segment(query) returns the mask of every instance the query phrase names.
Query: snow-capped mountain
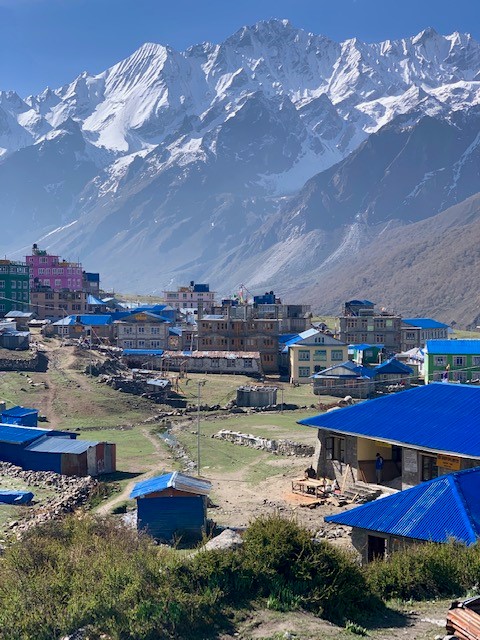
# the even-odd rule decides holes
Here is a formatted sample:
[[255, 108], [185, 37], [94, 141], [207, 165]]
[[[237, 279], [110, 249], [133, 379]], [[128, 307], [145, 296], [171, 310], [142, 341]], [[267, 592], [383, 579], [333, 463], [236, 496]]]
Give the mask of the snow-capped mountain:
[[[333, 167], [344, 160], [387, 128], [382, 138], [387, 156], [427, 116], [426, 122], [435, 122], [442, 131], [455, 129], [457, 115], [480, 104], [480, 45], [468, 34], [441, 35], [429, 28], [412, 38], [369, 44], [353, 39], [341, 43], [298, 29], [285, 20], [272, 20], [241, 29], [220, 44], [203, 43], [180, 52], [158, 44], [145, 44], [127, 58], [98, 75], [83, 73], [69, 85], [23, 99], [14, 93], [0, 93], [0, 214], [13, 222], [0, 240], [2, 253], [34, 240], [63, 255], [80, 256], [86, 265], [102, 270], [104, 285], [160, 291], [169, 281], [205, 277], [226, 288], [243, 279], [260, 283], [292, 269], [293, 254], [302, 255], [302, 243], [318, 258], [314, 246], [322, 234], [330, 233], [331, 255], [337, 260], [341, 247], [358, 247], [366, 225], [376, 226], [375, 203], [358, 200], [364, 185], [349, 178], [357, 191], [346, 203], [326, 187], [320, 190], [324, 199], [334, 197], [334, 206], [322, 201], [331, 218], [328, 230], [316, 217], [314, 204], [297, 219], [287, 203], [316, 174], [336, 180]], [[433, 178], [426, 169], [416, 182], [409, 173], [406, 197], [416, 206], [425, 206], [411, 194], [438, 179], [439, 166]], [[254, 246], [263, 269], [241, 257]], [[398, 174], [392, 175], [384, 196], [395, 182], [405, 180], [399, 162]], [[447, 147], [444, 165], [460, 162], [458, 154], [452, 153], [450, 162]], [[418, 219], [438, 212], [427, 208], [412, 215]], [[265, 262], [263, 252], [275, 246], [278, 250]], [[445, 201], [445, 206], [456, 203], [454, 189]], [[463, 186], [462, 197], [470, 196], [474, 185]], [[358, 229], [356, 215], [362, 217], [361, 233]], [[231, 257], [225, 278], [226, 255]], [[387, 132], [393, 122], [395, 134]]]

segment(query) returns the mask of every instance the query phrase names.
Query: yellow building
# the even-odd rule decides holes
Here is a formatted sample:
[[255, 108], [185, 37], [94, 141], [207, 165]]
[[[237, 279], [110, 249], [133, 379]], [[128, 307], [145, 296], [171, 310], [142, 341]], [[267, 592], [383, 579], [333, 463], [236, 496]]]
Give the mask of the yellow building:
[[295, 342], [286, 345], [289, 353], [289, 366], [290, 382], [307, 383], [311, 383], [310, 376], [329, 367], [343, 362], [348, 359], [348, 349], [347, 345], [329, 335], [317, 331], [311, 335]]

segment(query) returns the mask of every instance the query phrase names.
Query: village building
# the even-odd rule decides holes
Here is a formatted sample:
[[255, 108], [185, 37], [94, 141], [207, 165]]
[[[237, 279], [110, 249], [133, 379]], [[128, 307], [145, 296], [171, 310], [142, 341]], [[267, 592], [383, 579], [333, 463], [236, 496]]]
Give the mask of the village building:
[[29, 267], [25, 263], [2, 259], [0, 262], [0, 318], [12, 310], [29, 311]]
[[361, 366], [349, 360], [347, 360], [339, 364], [334, 365], [314, 374], [311, 378], [313, 385], [313, 391], [315, 395], [328, 395], [342, 398], [349, 395], [353, 398], [365, 399], [370, 397], [374, 394], [375, 390], [374, 372], [372, 368]]
[[353, 300], [345, 302], [342, 315], [338, 317], [336, 336], [343, 342], [349, 344], [356, 344], [367, 343], [384, 345], [387, 355], [396, 353], [401, 350], [401, 332], [402, 318], [385, 310], [375, 311], [375, 304], [367, 300]]
[[17, 330], [22, 331], [29, 331], [29, 324], [32, 320], [36, 319], [36, 314], [30, 311], [26, 311], [12, 310], [5, 314], [5, 319], [11, 319], [15, 324]]
[[76, 440], [76, 434], [70, 432], [9, 424], [0, 424], [0, 460], [14, 464], [28, 470], [41, 471], [50, 471], [67, 475], [85, 476], [90, 475], [96, 476], [105, 473], [113, 473], [116, 469], [116, 445], [112, 443], [93, 441]]
[[82, 289], [88, 293], [96, 297], [100, 295], [100, 273], [87, 272], [83, 271], [82, 274]]
[[407, 488], [449, 472], [480, 466], [480, 388], [472, 385], [438, 383], [421, 386], [359, 403], [355, 405], [302, 420], [298, 423], [317, 429], [318, 433], [315, 467], [319, 477], [336, 478], [340, 483], [361, 481], [371, 483], [376, 481], [375, 464], [377, 452], [383, 459], [382, 482], [387, 483], [394, 480], [394, 486]]
[[311, 329], [288, 341], [286, 343], [282, 351], [287, 350], [289, 358], [289, 377], [291, 383], [298, 383], [302, 384], [311, 383], [311, 376], [318, 372], [347, 360], [348, 354], [348, 346], [331, 336], [315, 330]]
[[398, 360], [397, 358], [393, 357], [374, 367], [375, 391], [386, 390], [394, 390], [391, 388], [405, 389], [410, 387], [411, 379], [414, 373], [413, 369]]
[[78, 315], [83, 315], [88, 313], [88, 308], [87, 301], [88, 295], [85, 291], [53, 290], [50, 287], [42, 285], [35, 285], [30, 294], [31, 303], [30, 308], [36, 315], [39, 320], [49, 320], [54, 322], [65, 317], [73, 314]]
[[414, 348], [421, 348], [425, 346], [427, 340], [434, 339], [448, 339], [449, 326], [445, 324], [429, 318], [402, 318], [401, 333], [401, 351], [404, 352]]
[[384, 344], [377, 344], [361, 343], [359, 344], [350, 344], [348, 348], [349, 357], [357, 364], [362, 365], [375, 365], [381, 362], [384, 351]]
[[59, 291], [66, 289], [74, 291], [78, 291], [82, 290], [83, 278], [82, 264], [75, 262], [68, 262], [59, 258], [59, 256], [49, 254], [44, 250], [40, 250], [35, 243], [32, 248], [32, 254], [26, 257], [26, 262], [29, 267], [30, 291], [39, 286], [49, 287], [53, 291]]
[[446, 543], [454, 541], [467, 546], [475, 544], [480, 538], [480, 467], [447, 474], [416, 486], [383, 498], [335, 515], [325, 517], [325, 521], [352, 527], [351, 537], [353, 545], [365, 563], [386, 556], [409, 545], [425, 542]]
[[104, 343], [111, 343], [113, 339], [113, 323], [110, 315], [71, 315], [58, 321], [44, 327], [43, 332], [47, 335], [56, 335], [61, 337], [84, 340], [93, 344]]
[[163, 293], [163, 298], [166, 304], [178, 310], [186, 308], [198, 309], [200, 307], [209, 312], [213, 309], [215, 302], [215, 292], [210, 290], [209, 284], [202, 284], [191, 281], [189, 286], [182, 286], [175, 290], [165, 290]]
[[137, 529], [146, 532], [157, 540], [169, 542], [175, 541], [180, 542], [198, 541], [206, 534], [207, 520], [207, 498], [212, 487], [210, 482], [201, 478], [195, 478], [176, 471], [137, 483], [131, 493], [130, 498], [137, 500]]
[[259, 352], [261, 359], [261, 368], [264, 373], [277, 373], [279, 369], [279, 320], [253, 319], [249, 320], [233, 319], [229, 316], [207, 315], [197, 319], [198, 335], [198, 351], [220, 352], [229, 351], [236, 353], [247, 352]]
[[428, 340], [424, 350], [424, 375], [426, 384], [441, 380], [459, 382], [471, 382], [480, 380], [480, 339], [453, 339], [451, 340]]
[[114, 321], [115, 335], [116, 343], [119, 348], [126, 349], [164, 349], [168, 347], [169, 335], [169, 324], [163, 317], [148, 311], [134, 311], [119, 319]]

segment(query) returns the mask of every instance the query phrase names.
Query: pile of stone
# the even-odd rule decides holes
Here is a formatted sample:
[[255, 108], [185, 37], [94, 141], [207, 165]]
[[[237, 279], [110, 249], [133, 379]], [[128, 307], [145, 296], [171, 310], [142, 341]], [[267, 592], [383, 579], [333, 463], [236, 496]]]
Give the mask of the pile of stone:
[[281, 455], [303, 457], [310, 457], [314, 455], [314, 446], [283, 439], [278, 440], [274, 440], [234, 431], [224, 429], [211, 436], [214, 438], [225, 440], [234, 444], [245, 446]]
[[126, 371], [128, 371], [128, 367], [118, 360], [116, 359], [107, 359], [104, 361], [97, 360], [86, 366], [84, 372], [89, 375], [92, 375], [96, 377], [101, 376], [118, 376], [119, 373]]
[[47, 488], [53, 490], [56, 495], [45, 504], [36, 506], [31, 510], [20, 520], [9, 522], [9, 529], [19, 536], [32, 527], [44, 522], [58, 518], [74, 511], [78, 508], [85, 505], [96, 488], [98, 484], [97, 480], [89, 476], [85, 477], [67, 476], [47, 471], [36, 471], [26, 470], [6, 462], [0, 462], [0, 476], [6, 476], [20, 479], [30, 488]]

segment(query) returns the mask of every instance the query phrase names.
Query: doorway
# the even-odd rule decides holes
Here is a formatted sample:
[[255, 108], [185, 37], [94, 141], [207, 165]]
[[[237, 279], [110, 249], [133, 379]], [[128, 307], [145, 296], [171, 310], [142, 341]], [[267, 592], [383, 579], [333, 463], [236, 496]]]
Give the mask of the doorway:
[[377, 536], [368, 535], [368, 562], [371, 562], [377, 559], [384, 559], [386, 554], [386, 539], [381, 537]]

